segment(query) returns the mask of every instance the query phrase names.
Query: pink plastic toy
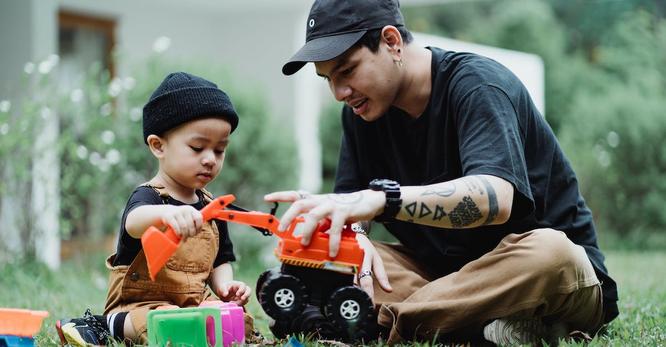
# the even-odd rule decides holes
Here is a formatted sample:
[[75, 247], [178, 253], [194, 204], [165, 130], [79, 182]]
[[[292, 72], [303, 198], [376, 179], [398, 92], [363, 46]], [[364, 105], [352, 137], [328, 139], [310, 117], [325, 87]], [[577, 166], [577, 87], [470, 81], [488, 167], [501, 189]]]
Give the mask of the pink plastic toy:
[[226, 347], [230, 346], [234, 343], [243, 345], [245, 336], [244, 315], [243, 308], [233, 303], [229, 303], [220, 301], [205, 301], [200, 304], [200, 307], [215, 307], [220, 309], [221, 313], [222, 330], [223, 340], [223, 346]]

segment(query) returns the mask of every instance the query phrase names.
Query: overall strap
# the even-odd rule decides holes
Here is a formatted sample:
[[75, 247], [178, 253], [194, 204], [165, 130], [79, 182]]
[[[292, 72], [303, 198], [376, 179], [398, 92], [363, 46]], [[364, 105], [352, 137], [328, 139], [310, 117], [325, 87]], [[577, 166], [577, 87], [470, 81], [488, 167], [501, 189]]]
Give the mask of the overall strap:
[[207, 204], [211, 202], [214, 198], [213, 194], [204, 188], [203, 188], [199, 191], [202, 193], [202, 197], [204, 201], [205, 204]]

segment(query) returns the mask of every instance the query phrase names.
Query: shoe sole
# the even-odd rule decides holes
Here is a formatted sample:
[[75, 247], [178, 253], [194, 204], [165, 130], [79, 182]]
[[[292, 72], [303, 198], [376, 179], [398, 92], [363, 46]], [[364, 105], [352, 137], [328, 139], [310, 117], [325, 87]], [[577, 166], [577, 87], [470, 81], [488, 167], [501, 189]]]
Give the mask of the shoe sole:
[[64, 335], [63, 334], [62, 329], [62, 325], [61, 320], [57, 320], [55, 324], [56, 330], [58, 334], [61, 344], [61, 346], [65, 346], [67, 343], [67, 342]]
[[64, 345], [69, 345], [73, 347], [86, 347], [90, 345], [85, 341], [78, 331], [75, 327], [75, 324], [71, 323], [68, 323], [60, 327], [59, 332], [60, 338]]

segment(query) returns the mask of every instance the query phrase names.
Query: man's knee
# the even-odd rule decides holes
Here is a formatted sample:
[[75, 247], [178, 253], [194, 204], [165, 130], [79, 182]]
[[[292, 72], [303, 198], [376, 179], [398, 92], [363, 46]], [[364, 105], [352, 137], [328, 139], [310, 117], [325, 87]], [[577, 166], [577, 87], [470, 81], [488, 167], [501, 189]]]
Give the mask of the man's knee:
[[541, 276], [550, 274], [559, 277], [562, 271], [570, 271], [575, 272], [579, 269], [589, 267], [589, 261], [583, 249], [575, 244], [567, 238], [566, 234], [560, 231], [552, 229], [537, 229], [530, 232], [530, 235], [520, 241], [530, 249], [524, 263]]

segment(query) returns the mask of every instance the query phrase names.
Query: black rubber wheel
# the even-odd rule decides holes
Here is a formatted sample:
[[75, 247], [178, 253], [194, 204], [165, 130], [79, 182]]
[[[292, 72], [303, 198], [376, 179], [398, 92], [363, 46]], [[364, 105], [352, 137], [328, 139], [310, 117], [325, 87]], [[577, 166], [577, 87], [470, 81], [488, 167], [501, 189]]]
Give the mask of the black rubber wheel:
[[306, 306], [301, 314], [293, 320], [292, 327], [292, 331], [295, 333], [302, 333], [315, 339], [336, 339], [339, 335], [336, 328], [334, 326], [321, 311], [319, 307], [311, 305], [306, 305]]
[[285, 339], [288, 335], [293, 334], [293, 332], [289, 325], [290, 325], [290, 322], [280, 321], [279, 322], [269, 317], [269, 323], [268, 325], [270, 330], [273, 334], [275, 338], [280, 339]]
[[259, 303], [261, 300], [260, 295], [260, 291], [267, 279], [272, 275], [274, 276], [279, 275], [279, 268], [277, 272], [275, 269], [270, 269], [268, 270], [263, 272], [258, 278], [256, 283], [255, 292], [256, 297]]
[[298, 278], [290, 275], [281, 274], [276, 276], [269, 276], [265, 281], [259, 290], [259, 301], [266, 314], [277, 321], [293, 318], [300, 314], [308, 301], [308, 294], [306, 288]]
[[369, 296], [362, 289], [352, 286], [346, 286], [338, 289], [332, 293], [325, 307], [325, 311], [326, 315], [337, 328], [351, 340], [356, 340], [360, 338], [365, 338], [367, 328], [374, 326], [375, 320], [373, 303]]

